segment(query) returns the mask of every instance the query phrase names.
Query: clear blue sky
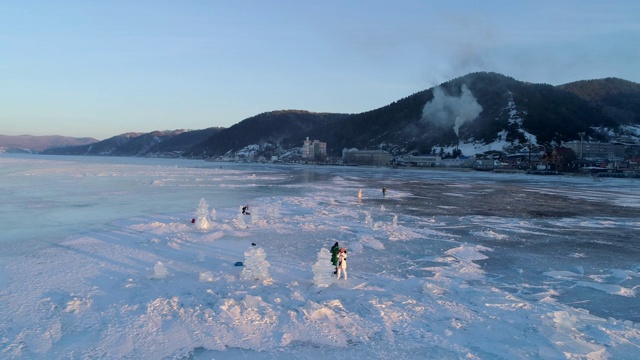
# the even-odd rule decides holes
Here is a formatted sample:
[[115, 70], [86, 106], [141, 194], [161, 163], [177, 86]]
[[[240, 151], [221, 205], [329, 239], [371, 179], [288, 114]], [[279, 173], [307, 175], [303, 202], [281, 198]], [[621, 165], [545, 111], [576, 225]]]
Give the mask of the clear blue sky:
[[62, 135], [103, 139], [123, 133], [175, 129], [202, 129], [215, 126], [228, 127], [261, 112], [284, 109], [299, 109], [320, 112], [356, 113], [371, 110], [473, 71], [495, 71], [523, 81], [556, 85], [577, 80], [618, 77], [640, 83], [640, 1], [563, 0], [513, 1], [343, 0], [303, 1], [212, 1], [115, 0], [103, 1], [9, 1], [0, 6], [0, 135]]

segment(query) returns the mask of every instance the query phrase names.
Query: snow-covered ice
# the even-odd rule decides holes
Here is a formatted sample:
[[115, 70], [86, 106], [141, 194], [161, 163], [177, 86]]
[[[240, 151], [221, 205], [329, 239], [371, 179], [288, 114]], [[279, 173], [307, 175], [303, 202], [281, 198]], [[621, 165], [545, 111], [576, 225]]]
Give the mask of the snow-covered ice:
[[[228, 164], [182, 160], [28, 156], [7, 154], [0, 156], [0, 243], [3, 247], [0, 299], [0, 353], [2, 358], [261, 359], [307, 359], [343, 357], [381, 359], [635, 359], [640, 352], [640, 247], [636, 239], [640, 224], [640, 190], [633, 180], [556, 177], [433, 170]], [[349, 251], [349, 278], [330, 281], [316, 272], [334, 270], [317, 262], [327, 260], [327, 249], [337, 241]], [[248, 203], [258, 216], [239, 215], [239, 207]]]

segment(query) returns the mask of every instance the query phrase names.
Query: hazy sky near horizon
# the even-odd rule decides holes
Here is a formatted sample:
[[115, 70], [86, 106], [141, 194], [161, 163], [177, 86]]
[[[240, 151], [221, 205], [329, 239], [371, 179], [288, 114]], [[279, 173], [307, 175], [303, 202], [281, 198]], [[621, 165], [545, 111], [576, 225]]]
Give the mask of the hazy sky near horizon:
[[79, 0], [59, 1], [26, 1], [4, 2], [0, 11], [0, 135], [60, 135], [103, 139], [126, 132], [228, 127], [256, 114], [274, 110], [297, 109], [319, 112], [357, 113], [378, 108], [422, 90], [474, 71], [493, 71], [524, 81], [556, 85], [579, 80], [616, 77], [640, 83], [640, 2], [587, 0], [495, 1], [361, 0], [345, 1], [262, 1], [258, 0], [216, 1], [109, 0], [100, 2]]

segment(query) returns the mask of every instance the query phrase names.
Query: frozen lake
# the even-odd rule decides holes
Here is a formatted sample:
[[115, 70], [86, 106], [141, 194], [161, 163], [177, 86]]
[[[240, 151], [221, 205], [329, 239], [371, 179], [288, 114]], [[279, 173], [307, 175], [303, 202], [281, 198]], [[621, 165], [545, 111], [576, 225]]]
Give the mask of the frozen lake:
[[[319, 358], [338, 353], [358, 358], [523, 358], [630, 359], [640, 352], [640, 241], [640, 190], [635, 180], [454, 171], [371, 168], [234, 164], [175, 159], [29, 156], [0, 154], [0, 225], [2, 302], [0, 333], [2, 355], [13, 358]], [[324, 287], [315, 286], [313, 267], [322, 248], [328, 248], [336, 241], [349, 250], [349, 278]], [[265, 251], [270, 268], [270, 281], [247, 282], [234, 262], [245, 261], [252, 242]], [[198, 228], [191, 223], [202, 198], [208, 203], [208, 228]], [[251, 216], [241, 216], [238, 208], [249, 203]]]

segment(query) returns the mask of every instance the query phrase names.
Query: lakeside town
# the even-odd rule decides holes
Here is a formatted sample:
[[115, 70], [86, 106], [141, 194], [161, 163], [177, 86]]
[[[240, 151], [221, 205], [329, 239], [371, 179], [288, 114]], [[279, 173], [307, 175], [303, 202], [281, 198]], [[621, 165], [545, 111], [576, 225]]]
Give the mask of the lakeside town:
[[301, 147], [287, 150], [275, 149], [269, 145], [261, 146], [256, 144], [248, 146], [238, 151], [231, 151], [210, 161], [271, 163], [290, 164], [294, 163], [324, 165], [362, 166], [416, 167], [421, 168], [457, 168], [481, 171], [512, 172], [526, 172], [534, 174], [549, 175], [568, 173], [589, 174], [601, 177], [640, 177], [640, 145], [617, 142], [604, 143], [578, 140], [564, 143], [560, 146], [537, 145], [505, 146], [500, 150], [489, 150], [470, 156], [464, 156], [458, 146], [446, 149], [442, 148], [430, 154], [417, 155], [409, 154], [394, 155], [384, 150], [362, 150], [354, 148], [343, 149], [340, 157], [328, 156], [327, 151], [327, 143], [317, 140], [310, 140], [307, 136]]

